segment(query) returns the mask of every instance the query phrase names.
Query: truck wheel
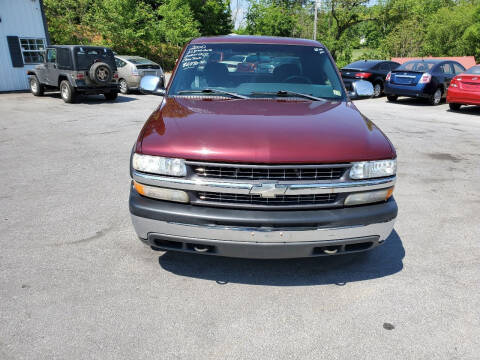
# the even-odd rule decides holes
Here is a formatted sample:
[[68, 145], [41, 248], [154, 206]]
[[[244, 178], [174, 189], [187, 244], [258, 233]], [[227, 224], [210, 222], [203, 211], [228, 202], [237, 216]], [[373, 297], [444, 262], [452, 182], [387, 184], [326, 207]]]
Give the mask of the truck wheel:
[[449, 103], [449, 107], [452, 111], [456, 111], [460, 110], [461, 104], [455, 103]]
[[381, 83], [375, 83], [374, 86], [374, 92], [373, 96], [374, 98], [379, 97], [381, 96], [382, 92], [382, 87]]
[[114, 101], [117, 98], [118, 94], [117, 92], [112, 92], [108, 93], [104, 93], [105, 98], [110, 101]]
[[128, 94], [129, 92], [128, 84], [127, 84], [126, 80], [122, 79], [119, 82], [119, 88], [121, 93], [124, 94]]
[[397, 101], [398, 97], [399, 96], [393, 95], [387, 95], [387, 99], [389, 102], [393, 102]]
[[437, 88], [433, 95], [431, 95], [429, 99], [429, 103], [432, 105], [436, 105], [440, 104], [440, 103], [442, 99], [442, 90], [441, 88]]
[[29, 81], [31, 93], [35, 96], [42, 96], [44, 93], [44, 88], [42, 84], [41, 84], [36, 76], [32, 76]]
[[68, 80], [62, 80], [60, 84], [60, 92], [61, 96], [65, 103], [73, 103], [75, 99], [75, 90], [71, 85]]

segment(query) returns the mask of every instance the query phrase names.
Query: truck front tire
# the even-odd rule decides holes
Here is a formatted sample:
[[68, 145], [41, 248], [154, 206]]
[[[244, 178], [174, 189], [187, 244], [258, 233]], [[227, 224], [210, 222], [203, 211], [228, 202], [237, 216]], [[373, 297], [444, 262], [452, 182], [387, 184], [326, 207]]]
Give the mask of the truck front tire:
[[68, 80], [62, 80], [60, 84], [60, 93], [62, 98], [65, 103], [73, 103], [75, 100], [75, 90], [71, 85]]
[[43, 96], [44, 92], [44, 88], [42, 84], [41, 84], [36, 76], [31, 76], [29, 82], [31, 93], [35, 96]]

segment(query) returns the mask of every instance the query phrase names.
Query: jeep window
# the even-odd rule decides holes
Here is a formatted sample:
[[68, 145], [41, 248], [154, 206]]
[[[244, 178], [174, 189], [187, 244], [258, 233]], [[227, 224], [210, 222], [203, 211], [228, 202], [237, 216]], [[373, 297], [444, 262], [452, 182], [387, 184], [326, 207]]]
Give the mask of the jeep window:
[[[275, 44], [238, 44], [222, 43], [220, 44], [191, 44], [186, 48], [173, 79], [168, 95], [172, 96], [185, 94], [189, 91], [197, 92], [207, 89], [214, 89], [238, 94], [256, 99], [258, 92], [272, 97], [279, 91], [301, 93], [316, 97], [337, 100], [345, 100], [344, 90], [336, 68], [326, 50], [321, 46], [306, 46]], [[245, 61], [232, 66], [232, 62], [236, 61], [247, 54]]]
[[58, 67], [59, 69], [68, 70], [73, 70], [73, 66], [72, 61], [70, 50], [67, 48], [58, 48], [57, 51], [57, 61]]
[[23, 58], [25, 64], [35, 64], [44, 62], [44, 57], [45, 45], [43, 39], [34, 39], [20, 38], [20, 42]]
[[80, 47], [79, 47], [74, 50], [77, 66], [77, 70], [89, 70], [93, 63], [101, 61], [109, 64], [115, 71], [116, 69], [113, 52], [107, 48]]
[[47, 62], [50, 63], [55, 63], [56, 61], [56, 49], [48, 49], [47, 52]]

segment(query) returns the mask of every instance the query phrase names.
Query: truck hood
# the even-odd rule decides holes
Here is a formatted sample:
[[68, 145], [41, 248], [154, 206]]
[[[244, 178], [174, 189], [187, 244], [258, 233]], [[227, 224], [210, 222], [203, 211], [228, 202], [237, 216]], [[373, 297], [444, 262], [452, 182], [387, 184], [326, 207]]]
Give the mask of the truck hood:
[[165, 99], [156, 111], [150, 117], [142, 130], [135, 151], [145, 154], [194, 160], [229, 162], [281, 164], [292, 163], [332, 163], [395, 158], [396, 154], [388, 139], [372, 122], [363, 116], [351, 102], [321, 102], [269, 99], [220, 99], [171, 97]]

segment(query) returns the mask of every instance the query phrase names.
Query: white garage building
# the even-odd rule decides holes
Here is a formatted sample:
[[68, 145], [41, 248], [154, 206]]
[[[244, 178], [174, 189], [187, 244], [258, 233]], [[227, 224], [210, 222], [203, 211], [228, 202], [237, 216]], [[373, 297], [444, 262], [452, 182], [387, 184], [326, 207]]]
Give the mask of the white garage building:
[[49, 41], [48, 33], [43, 5], [43, 0], [0, 0], [0, 91], [6, 91], [23, 90], [28, 89], [28, 84], [26, 71], [33, 68], [37, 64], [43, 61], [41, 55]]

